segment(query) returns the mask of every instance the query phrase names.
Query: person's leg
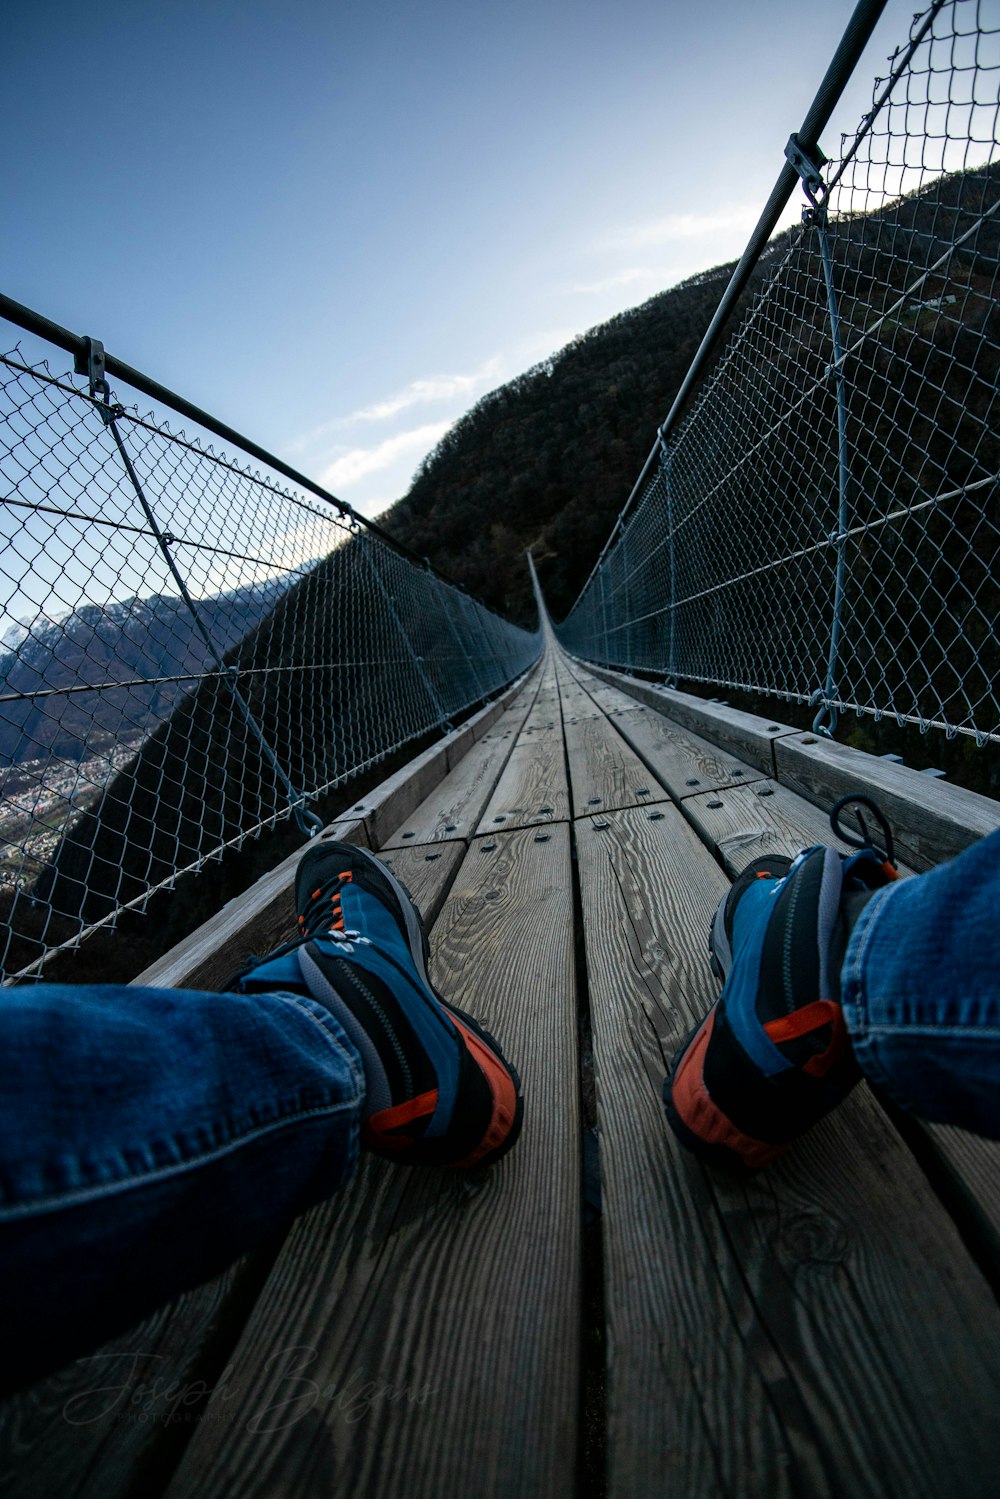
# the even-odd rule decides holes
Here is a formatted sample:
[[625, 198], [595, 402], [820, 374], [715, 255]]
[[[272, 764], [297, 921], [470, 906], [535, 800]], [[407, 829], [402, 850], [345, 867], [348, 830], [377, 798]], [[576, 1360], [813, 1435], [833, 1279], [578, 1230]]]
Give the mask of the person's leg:
[[904, 1109], [930, 1120], [953, 1124], [996, 1138], [1000, 1137], [1000, 970], [993, 944], [1000, 908], [1000, 834], [997, 830], [952, 861], [920, 877], [897, 882], [871, 897], [852, 931], [842, 971], [842, 1005], [854, 1055], [866, 1076]]
[[42, 986], [0, 991], [0, 1377], [20, 1379], [115, 1331], [175, 1293], [210, 1276], [347, 1179], [361, 1144], [402, 1163], [486, 1167], [501, 1158], [517, 1139], [524, 1114], [517, 1074], [479, 1022], [443, 1001], [431, 985], [422, 919], [405, 889], [372, 854], [330, 841], [317, 840], [300, 861], [295, 898], [300, 937], [282, 949], [251, 962], [224, 994], [104, 986]]
[[714, 966], [725, 984], [717, 1002], [677, 1053], [663, 1088], [668, 1122], [682, 1143], [711, 1163], [757, 1169], [780, 1155], [791, 1142], [844, 1098], [863, 1071], [903, 1107], [924, 1117], [1000, 1136], [1000, 987], [988, 949], [1000, 891], [1000, 833], [995, 833], [938, 870], [900, 882], [888, 861], [871, 849], [846, 858], [832, 848], [814, 847], [795, 858], [758, 859], [737, 880], [716, 914], [711, 939]]
[[346, 1180], [356, 1162], [364, 1084], [359, 1056], [331, 1011], [303, 993], [239, 995], [106, 986], [41, 985], [0, 991], [0, 1340], [3, 1379], [9, 1386], [129, 1324], [161, 1301], [217, 1272], [309, 1204], [332, 1192]]

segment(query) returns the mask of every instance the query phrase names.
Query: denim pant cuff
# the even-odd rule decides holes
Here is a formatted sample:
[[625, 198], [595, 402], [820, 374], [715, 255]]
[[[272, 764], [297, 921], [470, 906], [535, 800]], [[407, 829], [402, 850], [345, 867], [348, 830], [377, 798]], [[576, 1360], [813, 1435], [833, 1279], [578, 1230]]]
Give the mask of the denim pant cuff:
[[902, 880], [877, 893], [864, 909], [852, 933], [842, 969], [842, 1000], [845, 1020], [857, 1060], [866, 1076], [899, 1106], [928, 1120], [949, 1123], [1000, 1139], [1000, 981], [990, 935], [994, 929], [1000, 869], [1000, 833], [995, 833], [928, 874]]

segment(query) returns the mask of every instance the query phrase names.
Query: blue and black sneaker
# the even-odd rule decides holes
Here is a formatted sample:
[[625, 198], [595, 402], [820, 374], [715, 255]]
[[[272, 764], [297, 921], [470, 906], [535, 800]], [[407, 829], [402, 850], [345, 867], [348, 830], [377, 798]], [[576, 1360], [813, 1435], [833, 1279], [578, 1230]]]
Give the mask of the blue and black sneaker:
[[881, 821], [887, 847], [885, 853], [867, 843], [851, 856], [822, 845], [805, 850], [793, 860], [782, 857], [756, 859], [741, 874], [716, 911], [709, 942], [713, 971], [725, 983], [720, 998], [678, 1051], [663, 1088], [667, 1120], [680, 1142], [711, 1164], [753, 1170], [768, 1164], [845, 1097], [861, 1075], [851, 1049], [840, 1002], [840, 970], [851, 928], [871, 895], [899, 876], [892, 862], [891, 833], [877, 808], [864, 797], [842, 798], [831, 815], [837, 833], [857, 843], [835, 820], [844, 806], [866, 805]]
[[523, 1109], [519, 1076], [483, 1025], [445, 1001], [432, 986], [427, 969], [428, 946], [420, 916], [404, 885], [368, 851], [334, 841], [320, 841], [306, 849], [297, 871], [296, 892], [299, 938], [243, 971], [232, 983], [243, 992], [302, 988], [334, 1014], [360, 1054], [366, 1081], [366, 1097], [362, 1117], [362, 1141], [370, 1150], [404, 1163], [463, 1167], [491, 1165], [513, 1146], [521, 1129]]

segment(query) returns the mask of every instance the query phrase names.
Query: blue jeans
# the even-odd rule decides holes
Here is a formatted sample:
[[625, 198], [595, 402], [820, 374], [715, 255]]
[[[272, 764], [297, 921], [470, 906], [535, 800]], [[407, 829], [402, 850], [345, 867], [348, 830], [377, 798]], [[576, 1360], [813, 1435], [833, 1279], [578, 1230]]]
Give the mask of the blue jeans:
[[900, 881], [877, 893], [864, 909], [852, 933], [842, 971], [842, 1004], [855, 1055], [868, 1079], [905, 1110], [932, 1121], [957, 1125], [984, 1135], [1000, 1138], [1000, 963], [993, 945], [1000, 908], [1000, 829], [974, 845], [955, 860], [917, 878]]
[[[360, 1058], [332, 1014], [301, 993], [217, 994], [124, 987], [42, 985], [0, 991], [0, 1380], [15, 1384], [107, 1337], [170, 1296], [210, 1276], [343, 1184], [355, 1166], [364, 1089]], [[1000, 832], [941, 869], [880, 891], [864, 910], [850, 941], [843, 970], [845, 1016], [859, 1062], [869, 1078], [907, 1110], [1000, 1137], [1000, 986], [989, 940], [1000, 900]]]
[[303, 1208], [337, 1190], [356, 1163], [364, 1086], [360, 1058], [333, 1015], [303, 994], [238, 995], [108, 986], [41, 985], [0, 991], [0, 1385], [9, 1388], [105, 1339], [174, 1294], [199, 1283], [275, 1233]]

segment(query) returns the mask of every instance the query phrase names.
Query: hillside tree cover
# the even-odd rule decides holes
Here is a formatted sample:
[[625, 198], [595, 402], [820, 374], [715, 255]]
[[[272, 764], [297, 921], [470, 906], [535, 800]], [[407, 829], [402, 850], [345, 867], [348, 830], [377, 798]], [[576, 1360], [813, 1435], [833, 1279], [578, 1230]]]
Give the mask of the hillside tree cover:
[[[577, 338], [563, 350], [484, 397], [448, 431], [419, 469], [408, 493], [381, 518], [386, 529], [492, 607], [525, 625], [533, 623], [534, 609], [524, 551], [531, 547], [549, 606], [557, 620], [569, 610], [626, 499], [723, 293], [734, 266], [728, 263], [695, 276]], [[770, 245], [753, 287], [786, 240], [782, 235]]]

